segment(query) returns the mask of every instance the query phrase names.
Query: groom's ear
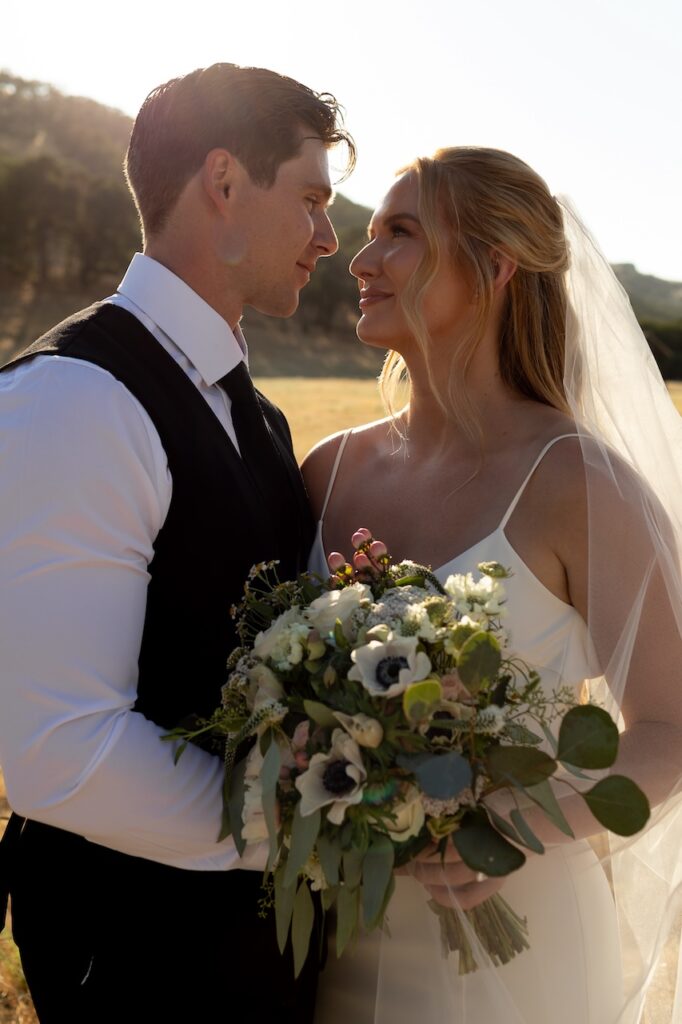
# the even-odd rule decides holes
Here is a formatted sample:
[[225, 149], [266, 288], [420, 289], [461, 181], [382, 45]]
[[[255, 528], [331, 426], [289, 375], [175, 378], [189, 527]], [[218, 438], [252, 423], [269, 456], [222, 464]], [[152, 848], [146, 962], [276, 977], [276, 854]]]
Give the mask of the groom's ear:
[[235, 178], [236, 166], [235, 158], [226, 149], [214, 149], [209, 152], [205, 158], [201, 174], [201, 180], [204, 193], [220, 214], [225, 212], [226, 206], [229, 201]]

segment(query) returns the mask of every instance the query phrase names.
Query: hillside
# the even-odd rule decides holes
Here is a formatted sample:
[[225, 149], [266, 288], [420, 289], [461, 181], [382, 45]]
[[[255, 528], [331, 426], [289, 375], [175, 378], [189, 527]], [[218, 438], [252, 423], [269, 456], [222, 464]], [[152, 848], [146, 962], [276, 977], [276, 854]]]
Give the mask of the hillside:
[[[64, 316], [113, 290], [139, 243], [137, 217], [120, 170], [132, 123], [127, 115], [86, 98], [66, 96], [47, 83], [25, 80], [0, 71], [0, 362], [6, 359]], [[286, 323], [249, 312], [245, 321], [256, 372], [262, 375], [365, 375], [377, 372], [381, 354], [364, 348], [355, 338], [354, 325], [357, 315], [357, 286], [346, 270], [351, 258], [364, 242], [370, 211], [339, 194], [330, 213], [341, 244], [336, 256], [321, 261], [311, 283], [302, 293], [300, 310]], [[640, 274], [631, 263], [614, 267], [635, 308], [665, 374], [682, 376], [682, 284]]]

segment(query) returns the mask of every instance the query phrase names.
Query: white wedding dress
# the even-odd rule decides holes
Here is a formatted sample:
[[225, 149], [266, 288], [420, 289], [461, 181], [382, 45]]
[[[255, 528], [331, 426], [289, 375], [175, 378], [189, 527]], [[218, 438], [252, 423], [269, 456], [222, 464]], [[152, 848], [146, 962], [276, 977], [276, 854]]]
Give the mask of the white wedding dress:
[[[441, 957], [437, 916], [427, 907], [427, 891], [412, 878], [399, 876], [388, 914], [390, 937], [378, 931], [360, 938], [354, 949], [337, 958], [331, 928], [329, 958], [320, 978], [315, 1024], [614, 1024], [623, 1005], [622, 970], [615, 905], [604, 870], [587, 840], [549, 848], [543, 856], [531, 856], [525, 866], [506, 880], [501, 894], [521, 916], [527, 917], [530, 948], [502, 967], [489, 967], [463, 977], [457, 975], [456, 956]], [[506, 583], [508, 614], [505, 620], [514, 653], [541, 673], [543, 687], [552, 690], [559, 682], [579, 689], [584, 680], [598, 674], [585, 624], [576, 610], [553, 595], [530, 571], [506, 538], [505, 528], [527, 483], [548, 449], [563, 438], [556, 438], [543, 449], [495, 531], [435, 571], [442, 582], [452, 573], [476, 571], [478, 562], [496, 560], [513, 571]], [[323, 519], [349, 431], [339, 447], [310, 560], [311, 570], [327, 575], [322, 536]]]

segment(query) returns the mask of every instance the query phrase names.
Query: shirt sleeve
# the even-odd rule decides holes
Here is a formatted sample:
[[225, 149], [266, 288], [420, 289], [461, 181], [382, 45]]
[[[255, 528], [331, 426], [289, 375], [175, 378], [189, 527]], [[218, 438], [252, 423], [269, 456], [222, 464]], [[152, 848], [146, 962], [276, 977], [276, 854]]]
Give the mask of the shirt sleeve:
[[217, 844], [222, 804], [222, 765], [220, 759], [190, 745], [175, 766], [173, 745], [160, 740], [165, 731], [132, 709], [136, 698], [138, 664], [154, 540], [165, 520], [173, 487], [158, 433], [137, 400], [106, 371], [81, 361], [51, 356], [38, 358], [0, 376], [0, 756], [10, 805], [21, 815], [83, 835], [87, 839], [122, 852], [187, 869], [263, 868], [266, 856], [263, 843], [248, 848], [240, 860], [230, 838]]

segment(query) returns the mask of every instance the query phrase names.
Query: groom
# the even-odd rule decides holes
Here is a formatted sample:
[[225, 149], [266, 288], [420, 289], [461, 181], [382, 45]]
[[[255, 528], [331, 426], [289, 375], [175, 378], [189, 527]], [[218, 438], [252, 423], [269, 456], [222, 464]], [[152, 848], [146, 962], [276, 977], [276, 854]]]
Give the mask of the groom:
[[270, 71], [220, 63], [166, 83], [149, 94], [135, 122], [125, 168], [143, 225], [144, 255], [136, 254], [116, 294], [58, 325], [0, 372], [0, 757], [14, 814], [0, 849], [0, 927], [10, 892], [15, 939], [41, 1022], [215, 1022], [240, 1018], [312, 1021], [317, 970], [314, 956], [295, 985], [291, 961], [277, 951], [273, 916], [261, 891], [263, 853], [252, 847], [240, 862], [230, 839], [218, 844], [222, 770], [220, 758], [191, 746], [175, 766], [172, 746], [160, 739], [171, 727], [218, 706], [228, 653], [236, 643], [229, 612], [253, 562], [277, 558], [282, 579], [300, 570], [312, 538], [310, 517], [285, 418], [251, 384], [239, 321], [245, 305], [277, 317], [291, 316], [319, 258], [338, 247], [326, 210], [331, 194], [327, 150], [340, 141], [354, 146], [340, 125], [336, 101]]

